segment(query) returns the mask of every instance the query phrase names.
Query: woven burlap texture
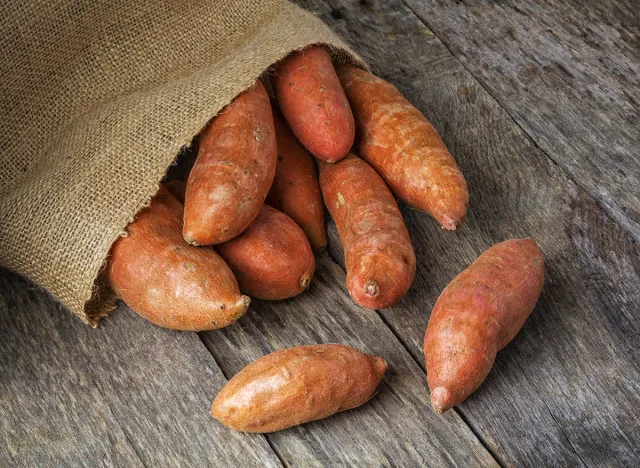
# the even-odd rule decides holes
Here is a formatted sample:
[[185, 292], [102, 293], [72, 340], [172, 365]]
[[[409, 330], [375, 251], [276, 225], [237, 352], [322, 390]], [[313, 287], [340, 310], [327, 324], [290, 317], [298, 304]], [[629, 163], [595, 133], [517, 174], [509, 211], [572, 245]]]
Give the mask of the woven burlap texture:
[[327, 44], [337, 60], [362, 63], [318, 18], [283, 0], [142, 0], [135, 2], [127, 0], [94, 1], [54, 0], [46, 2], [5, 0], [0, 8], [0, 50], [4, 51], [0, 77], [2, 120], [0, 124], [0, 262], [45, 289], [86, 322], [93, 325], [111, 308], [116, 299], [100, 275], [111, 246], [158, 189], [159, 182], [183, 145], [187, 145], [212, 117], [274, 63], [292, 51], [313, 43]]

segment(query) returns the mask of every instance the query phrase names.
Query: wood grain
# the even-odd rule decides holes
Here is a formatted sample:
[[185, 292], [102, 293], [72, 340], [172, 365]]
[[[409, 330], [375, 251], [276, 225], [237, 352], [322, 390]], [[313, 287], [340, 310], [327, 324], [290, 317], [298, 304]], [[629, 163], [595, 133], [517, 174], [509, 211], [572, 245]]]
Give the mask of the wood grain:
[[[469, 183], [471, 198], [468, 218], [456, 233], [444, 232], [425, 214], [404, 208], [404, 215], [416, 250], [418, 270], [413, 287], [401, 304], [380, 313], [419, 363], [423, 363], [422, 342], [429, 314], [439, 293], [450, 280], [490, 245], [508, 238], [533, 236], [540, 244], [545, 255], [547, 280], [540, 302], [516, 339], [500, 353], [488, 380], [458, 410], [503, 464], [535, 466], [548, 465], [638, 466], [640, 459], [637, 449], [640, 445], [640, 322], [640, 250], [632, 238], [614, 222], [557, 165], [553, 163], [420, 20], [399, 2], [343, 2], [328, 7], [320, 2], [303, 2], [333, 27], [371, 64], [374, 72], [394, 83], [433, 122], [459, 163]], [[330, 225], [330, 253], [340, 262], [342, 253], [334, 226]]]
[[140, 318], [121, 304], [97, 331], [87, 327], [47, 295], [16, 275], [2, 270], [0, 274], [0, 449], [0, 466], [214, 466], [224, 463], [248, 466], [282, 466], [263, 437], [236, 433], [223, 429], [208, 414], [212, 392], [226, 380], [195, 333], [180, 333], [156, 327]]
[[318, 256], [316, 274], [309, 290], [301, 295], [286, 301], [253, 301], [249, 312], [234, 326], [200, 334], [228, 379], [251, 362], [275, 350], [293, 346], [323, 343], [343, 343], [384, 358], [390, 366], [376, 395], [363, 406], [328, 418], [266, 435], [273, 447], [287, 466], [496, 466], [495, 462], [458, 415], [453, 412], [440, 419], [430, 408], [428, 390], [424, 373], [375, 312], [355, 305], [344, 291], [345, 275], [339, 266], [325, 253]]
[[500, 2], [435, 0], [404, 0], [408, 5], [491, 94], [545, 154], [562, 167], [576, 183], [582, 187], [624, 228], [640, 242], [640, 159], [637, 152], [640, 139], [640, 11], [637, 1], [627, 0], [549, 0], [543, 1], [509, 0]]

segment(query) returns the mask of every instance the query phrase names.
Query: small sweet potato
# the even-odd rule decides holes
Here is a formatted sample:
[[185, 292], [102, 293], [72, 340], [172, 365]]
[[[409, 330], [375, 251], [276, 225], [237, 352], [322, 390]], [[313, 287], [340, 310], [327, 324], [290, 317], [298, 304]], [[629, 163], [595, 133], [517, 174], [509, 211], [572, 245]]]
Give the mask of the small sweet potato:
[[374, 169], [365, 162], [350, 153], [346, 158], [337, 163], [329, 164], [320, 162], [320, 184], [326, 206], [335, 222], [344, 248], [347, 277], [347, 287], [353, 299], [362, 306], [377, 309], [388, 307], [400, 299], [411, 285], [415, 272], [415, 256], [404, 221], [393, 196], [384, 182]]
[[278, 153], [275, 177], [266, 201], [270, 205], [288, 215], [303, 229], [315, 251], [321, 251], [326, 247], [327, 241], [324, 206], [315, 167], [312, 156], [295, 137], [274, 103], [272, 106]]
[[321, 345], [295, 347], [274, 352], [265, 356], [246, 367], [231, 379], [216, 397], [211, 410], [211, 415], [227, 426], [239, 431], [264, 433], [276, 431], [307, 422], [325, 418], [338, 412], [354, 408], [367, 402], [373, 395], [378, 384], [387, 368], [385, 359], [368, 355], [346, 345], [325, 344]]
[[488, 249], [470, 266], [451, 281], [438, 298], [430, 317], [424, 340], [424, 352], [432, 405], [436, 412], [441, 413], [462, 402], [481, 385], [491, 369], [497, 353], [515, 337], [532, 311], [541, 293], [544, 281], [543, 255], [533, 239], [517, 239], [501, 242]]
[[294, 134], [307, 149], [317, 157], [328, 162], [334, 162], [344, 158], [353, 144], [355, 131], [354, 118], [347, 99], [338, 79], [330, 57], [326, 50], [319, 46], [313, 46], [304, 50], [292, 53], [278, 64], [271, 79], [272, 86], [280, 107]]
[[258, 81], [255, 86], [236, 97], [213, 121], [202, 133], [197, 158], [188, 178], [185, 200], [183, 233], [185, 241], [193, 245], [211, 245], [223, 242], [237, 236], [255, 219], [265, 199], [274, 178], [276, 162], [276, 144], [270, 102], [263, 85]]
[[143, 209], [127, 229], [128, 237], [121, 237], [113, 244], [106, 268], [106, 277], [109, 284], [125, 303], [144, 318], [160, 326], [180, 330], [209, 330], [223, 327], [233, 323], [246, 312], [250, 298], [241, 295], [234, 275], [222, 258], [210, 248], [198, 249], [185, 244], [182, 238], [182, 207], [178, 200], [162, 186], [157, 195], [153, 198], [149, 207]]
[[411, 206], [429, 212], [444, 229], [456, 229], [465, 218], [468, 204], [468, 191], [465, 179], [438, 133], [422, 113], [409, 103], [393, 85], [363, 70], [345, 65], [338, 65], [337, 72], [356, 119], [358, 131], [357, 153], [380, 174], [394, 193], [404, 202]]
[[245, 231], [235, 238], [216, 246], [217, 251], [229, 265], [236, 277], [242, 292], [256, 298], [271, 300], [278, 300], [292, 297], [304, 291], [309, 285], [315, 269], [315, 260], [310, 244], [301, 228], [287, 215], [265, 204], [256, 218]]

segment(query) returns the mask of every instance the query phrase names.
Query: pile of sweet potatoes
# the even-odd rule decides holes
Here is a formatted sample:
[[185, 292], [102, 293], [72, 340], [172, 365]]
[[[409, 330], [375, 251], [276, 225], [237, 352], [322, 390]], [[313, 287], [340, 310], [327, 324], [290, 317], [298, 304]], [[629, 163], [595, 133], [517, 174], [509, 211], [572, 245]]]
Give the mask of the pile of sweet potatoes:
[[[407, 205], [430, 214], [444, 229], [455, 230], [467, 216], [468, 192], [464, 177], [433, 125], [390, 84], [366, 71], [343, 64], [334, 65], [328, 52], [318, 45], [290, 55], [274, 66], [267, 88], [259, 81], [235, 98], [200, 133], [197, 157], [186, 180], [167, 181], [112, 248], [105, 275], [113, 290], [136, 312], [156, 325], [181, 330], [209, 330], [231, 325], [245, 313], [251, 298], [280, 301], [302, 293], [312, 283], [315, 265], [314, 254], [326, 248], [325, 206], [335, 223], [345, 252], [346, 286], [355, 303], [374, 310], [389, 307], [406, 295], [416, 272], [416, 258], [396, 197]], [[433, 408], [440, 413], [460, 403], [481, 384], [491, 368], [497, 352], [514, 338], [535, 306], [543, 285], [543, 258], [533, 239], [505, 241], [490, 248], [446, 287], [432, 310], [423, 345]], [[232, 378], [215, 399], [211, 415], [234, 429], [252, 432], [270, 432], [321, 418], [365, 403], [373, 394], [386, 369], [387, 362], [344, 345], [329, 344], [283, 349], [259, 359]]]

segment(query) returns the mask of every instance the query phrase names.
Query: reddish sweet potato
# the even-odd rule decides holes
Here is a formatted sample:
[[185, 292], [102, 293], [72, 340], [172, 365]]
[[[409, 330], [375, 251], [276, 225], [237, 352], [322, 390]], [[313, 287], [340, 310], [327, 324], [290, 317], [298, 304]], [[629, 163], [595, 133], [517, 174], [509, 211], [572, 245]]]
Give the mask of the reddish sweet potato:
[[387, 368], [385, 359], [368, 355], [348, 346], [335, 344], [320, 345], [296, 347], [282, 350], [269, 354], [249, 365], [230, 380], [217, 396], [212, 406], [211, 415], [227, 426], [239, 431], [264, 433], [277, 431], [292, 426], [327, 417], [336, 413], [362, 405], [372, 397], [378, 384]]
[[148, 320], [160, 326], [181, 330], [209, 330], [224, 327], [234, 322], [245, 313], [249, 303], [249, 298], [240, 294], [236, 280], [226, 263], [211, 248], [197, 249], [184, 244], [181, 233], [182, 222], [181, 218], [182, 208], [178, 200], [162, 186], [149, 206], [141, 211], [127, 229], [129, 236], [118, 239], [112, 247], [106, 270], [107, 280], [114, 291], [135, 311]]
[[347, 277], [347, 287], [353, 299], [362, 306], [377, 309], [388, 307], [400, 299], [406, 292], [410, 286], [415, 273], [415, 256], [406, 227], [394, 197], [378, 174], [365, 162], [350, 153], [344, 160], [334, 164], [320, 163], [320, 184], [326, 206], [335, 222], [344, 248]]
[[267, 199], [267, 203], [291, 217], [303, 229], [310, 241], [312, 248], [316, 251], [321, 251], [326, 247], [327, 239], [324, 216], [324, 208], [316, 171], [312, 156], [295, 137], [277, 108], [273, 105], [273, 114], [278, 153], [275, 178]]
[[194, 245], [211, 245], [223, 242], [237, 236], [255, 219], [271, 186], [275, 172], [276, 160], [276, 143], [269, 99], [262, 84], [258, 81], [255, 86], [236, 97], [214, 120], [202, 133], [198, 155], [188, 179], [185, 201], [183, 234], [186, 241]]
[[497, 352], [512, 340], [521, 328], [537, 302], [543, 286], [544, 276], [543, 255], [533, 239], [518, 239], [505, 241], [495, 245], [482, 254], [474, 263], [461, 273], [443, 290], [432, 311], [425, 336], [424, 351], [432, 405], [436, 412], [441, 413], [460, 403], [479, 387], [488, 374], [494, 362]]
[[354, 119], [347, 99], [337, 77], [329, 54], [321, 46], [313, 46], [301, 51], [292, 53], [278, 64], [271, 82], [280, 107], [293, 132], [306, 148], [317, 157], [328, 162], [334, 162], [344, 158], [353, 144], [355, 131]]
[[454, 159], [435, 129], [423, 115], [403, 97], [395, 87], [383, 80], [365, 71], [345, 65], [339, 65], [337, 72], [356, 119], [359, 137], [357, 145], [359, 155], [376, 169], [396, 195], [408, 205], [428, 212], [446, 229], [455, 230], [466, 216], [468, 201], [468, 190], [465, 180]]
[[216, 246], [219, 253], [229, 265], [237, 278], [241, 291], [252, 297], [270, 300], [278, 300], [292, 297], [304, 291], [309, 285], [315, 269], [315, 261], [311, 247], [302, 229], [287, 215], [265, 204], [257, 217], [242, 234], [231, 240]]

